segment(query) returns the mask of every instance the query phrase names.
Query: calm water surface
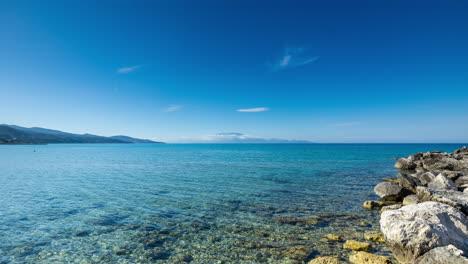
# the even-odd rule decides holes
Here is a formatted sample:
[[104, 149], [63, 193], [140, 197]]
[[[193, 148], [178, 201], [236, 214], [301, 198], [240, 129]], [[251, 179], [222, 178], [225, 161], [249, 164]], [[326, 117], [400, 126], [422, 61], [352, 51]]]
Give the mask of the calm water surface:
[[[342, 249], [342, 243], [325, 241], [323, 235], [329, 233], [339, 234], [346, 239], [363, 240], [362, 232], [378, 229], [378, 213], [363, 210], [362, 201], [378, 198], [371, 194], [374, 186], [384, 177], [394, 177], [393, 158], [429, 150], [453, 151], [464, 144], [320, 144], [298, 145], [170, 145], [91, 144], [39, 146], [0, 146], [0, 263], [302, 263], [316, 256], [327, 255], [339, 256], [346, 261], [348, 252]], [[374, 244], [373, 252], [386, 255], [390, 252], [382, 245]]]

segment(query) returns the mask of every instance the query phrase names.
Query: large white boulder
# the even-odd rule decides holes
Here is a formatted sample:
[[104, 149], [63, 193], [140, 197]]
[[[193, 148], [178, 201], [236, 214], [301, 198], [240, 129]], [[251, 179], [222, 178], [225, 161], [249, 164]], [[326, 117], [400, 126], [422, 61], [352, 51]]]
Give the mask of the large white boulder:
[[421, 257], [416, 260], [413, 264], [468, 264], [468, 259], [462, 256], [463, 252], [452, 245], [447, 245], [449, 246], [435, 248], [426, 253]]
[[382, 213], [380, 222], [381, 230], [389, 247], [391, 248], [398, 261], [402, 264], [413, 263], [416, 259], [432, 249], [445, 246], [452, 245], [463, 251], [468, 252], [468, 220], [464, 214], [458, 210], [448, 205], [435, 202], [424, 202], [418, 204], [405, 206], [397, 210], [386, 211]]

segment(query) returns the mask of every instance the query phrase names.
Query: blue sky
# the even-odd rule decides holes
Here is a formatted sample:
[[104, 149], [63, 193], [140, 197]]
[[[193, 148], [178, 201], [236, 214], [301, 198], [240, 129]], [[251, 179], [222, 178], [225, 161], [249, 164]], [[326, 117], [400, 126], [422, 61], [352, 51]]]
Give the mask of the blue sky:
[[307, 140], [319, 142], [468, 142], [468, 4], [464, 1], [148, 1], [7, 1], [0, 1], [0, 123], [47, 127], [71, 132], [110, 135], [120, 134], [176, 142], [190, 141], [219, 133], [236, 132], [256, 137]]

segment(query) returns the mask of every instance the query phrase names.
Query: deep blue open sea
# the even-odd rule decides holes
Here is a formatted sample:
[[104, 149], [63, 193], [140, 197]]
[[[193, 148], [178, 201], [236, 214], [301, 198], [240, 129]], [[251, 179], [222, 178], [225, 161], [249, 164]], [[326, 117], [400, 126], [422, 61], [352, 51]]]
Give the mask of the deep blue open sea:
[[[334, 255], [346, 260], [348, 252], [342, 249], [342, 242], [329, 242], [322, 236], [329, 233], [338, 234], [346, 239], [363, 240], [362, 232], [378, 229], [378, 212], [362, 209], [362, 201], [378, 198], [371, 192], [382, 177], [395, 177], [394, 158], [432, 150], [453, 151], [464, 144], [232, 144], [61, 144], [57, 145], [30, 145], [0, 146], [0, 263], [302, 263], [316, 256]], [[373, 252], [386, 255], [389, 251], [382, 245], [373, 245]]]

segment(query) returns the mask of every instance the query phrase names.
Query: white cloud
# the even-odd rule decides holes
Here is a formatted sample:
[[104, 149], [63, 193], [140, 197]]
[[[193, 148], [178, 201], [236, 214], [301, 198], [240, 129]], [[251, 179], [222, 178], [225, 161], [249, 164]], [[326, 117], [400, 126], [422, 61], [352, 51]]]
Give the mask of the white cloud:
[[265, 107], [260, 107], [258, 108], [241, 109], [237, 109], [236, 111], [241, 112], [260, 112], [269, 111], [269, 108]]
[[183, 142], [190, 143], [249, 143], [253, 144], [266, 143], [312, 143], [312, 142], [300, 140], [275, 139], [274, 138], [268, 139], [255, 136], [238, 133], [218, 133], [220, 134], [209, 135], [191, 139], [182, 140]]
[[142, 66], [140, 65], [136, 65], [134, 66], [124, 67], [117, 69], [117, 73], [121, 74], [125, 74], [130, 73], [136, 70]]
[[286, 48], [284, 53], [282, 57], [275, 63], [272, 66], [273, 70], [280, 70], [295, 67], [306, 65], [314, 62], [318, 60], [320, 56], [310, 56], [305, 54], [307, 49], [296, 47], [295, 47]]
[[166, 112], [173, 112], [181, 110], [184, 107], [181, 105], [171, 105], [169, 106], [162, 111]]

